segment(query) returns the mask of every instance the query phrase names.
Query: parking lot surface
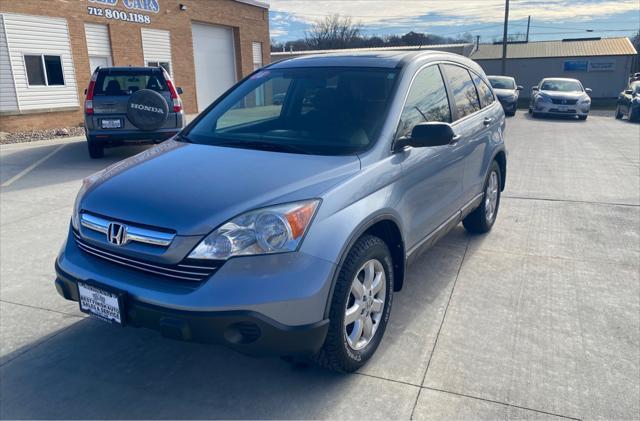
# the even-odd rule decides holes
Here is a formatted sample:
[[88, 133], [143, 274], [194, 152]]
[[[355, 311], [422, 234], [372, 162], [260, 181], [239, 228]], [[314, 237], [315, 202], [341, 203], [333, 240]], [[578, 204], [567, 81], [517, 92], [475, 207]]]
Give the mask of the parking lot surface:
[[9, 145], [0, 149], [0, 259], [0, 392], [0, 418], [386, 418], [401, 419], [482, 418], [553, 419], [638, 419], [640, 412], [640, 126], [608, 116], [590, 116], [587, 121], [531, 119], [525, 112], [507, 120], [508, 178], [496, 226], [487, 236], [470, 236], [460, 225], [409, 268], [403, 291], [396, 295], [389, 326], [376, 356], [357, 374], [339, 375], [311, 366], [293, 365], [279, 359], [252, 359], [221, 347], [171, 341], [147, 330], [112, 327], [84, 316], [73, 302], [65, 301], [55, 292], [53, 262], [66, 234], [73, 201], [83, 177], [144, 148], [110, 149], [105, 160], [89, 161], [83, 139], [34, 144]]

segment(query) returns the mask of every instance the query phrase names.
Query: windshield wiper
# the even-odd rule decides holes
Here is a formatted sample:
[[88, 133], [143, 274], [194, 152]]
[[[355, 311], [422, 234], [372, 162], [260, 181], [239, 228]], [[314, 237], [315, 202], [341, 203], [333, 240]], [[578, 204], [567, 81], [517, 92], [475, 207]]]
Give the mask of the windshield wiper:
[[193, 143], [193, 141], [184, 134], [181, 132], [175, 136], [175, 140], [184, 142], [189, 143]]
[[225, 140], [220, 142], [211, 143], [212, 146], [234, 147], [280, 152], [286, 152], [304, 154], [311, 154], [310, 152], [302, 148], [289, 144], [278, 143], [255, 140], [246, 141], [244, 140]]

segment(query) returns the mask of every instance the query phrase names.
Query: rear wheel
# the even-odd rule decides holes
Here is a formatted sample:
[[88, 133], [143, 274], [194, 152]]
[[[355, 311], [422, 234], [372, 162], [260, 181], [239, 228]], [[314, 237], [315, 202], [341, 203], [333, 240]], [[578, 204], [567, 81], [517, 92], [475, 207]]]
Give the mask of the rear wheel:
[[98, 159], [104, 157], [104, 146], [101, 144], [93, 140], [87, 139], [88, 144], [88, 148], [89, 154], [92, 159]]
[[393, 266], [390, 252], [385, 242], [378, 237], [366, 235], [359, 239], [349, 252], [343, 264], [337, 279], [331, 303], [329, 330], [322, 349], [314, 358], [317, 363], [332, 370], [340, 372], [352, 372], [363, 366], [375, 352], [384, 334], [391, 309], [393, 289]]
[[501, 187], [501, 175], [500, 168], [497, 162], [493, 161], [485, 182], [484, 194], [480, 205], [463, 220], [463, 224], [466, 230], [472, 233], [485, 233], [490, 231], [496, 219], [500, 203]]

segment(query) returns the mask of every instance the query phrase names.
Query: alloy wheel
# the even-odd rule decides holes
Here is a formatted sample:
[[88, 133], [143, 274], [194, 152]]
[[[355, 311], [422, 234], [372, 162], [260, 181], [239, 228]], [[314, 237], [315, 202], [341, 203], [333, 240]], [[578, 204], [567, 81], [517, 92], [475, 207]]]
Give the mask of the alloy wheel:
[[371, 259], [364, 263], [357, 272], [352, 282], [350, 291], [345, 310], [344, 325], [344, 331], [349, 347], [355, 350], [360, 350], [366, 347], [371, 341], [380, 325], [385, 305], [386, 295], [386, 275], [382, 263], [376, 259]]
[[499, 190], [498, 176], [496, 172], [492, 171], [489, 178], [486, 189], [485, 194], [485, 216], [487, 221], [490, 222], [493, 220], [497, 207], [498, 201]]

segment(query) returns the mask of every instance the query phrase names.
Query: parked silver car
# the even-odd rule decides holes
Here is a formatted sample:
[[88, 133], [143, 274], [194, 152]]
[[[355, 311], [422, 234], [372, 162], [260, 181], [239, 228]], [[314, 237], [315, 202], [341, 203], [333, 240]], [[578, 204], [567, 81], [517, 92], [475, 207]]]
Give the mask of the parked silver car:
[[592, 91], [589, 87], [585, 89], [579, 80], [566, 78], [545, 78], [537, 85], [532, 87], [532, 91], [529, 108], [529, 113], [536, 117], [544, 115], [555, 115], [576, 116], [582, 120], [586, 120], [590, 111], [591, 101], [590, 95]]
[[391, 313], [393, 294], [403, 288], [406, 264], [461, 222], [472, 233], [487, 233], [496, 221], [507, 172], [503, 111], [479, 65], [466, 58], [449, 53], [425, 51], [311, 56], [277, 62], [250, 75], [217, 100], [175, 138], [86, 178], [76, 200], [66, 242], [56, 261], [56, 289], [65, 299], [79, 301], [80, 310], [109, 323], [155, 329], [170, 337], [185, 340], [220, 343], [249, 354], [308, 355], [324, 366], [340, 371], [354, 371], [370, 359], [382, 339]]

